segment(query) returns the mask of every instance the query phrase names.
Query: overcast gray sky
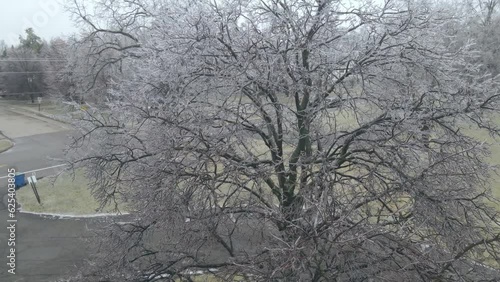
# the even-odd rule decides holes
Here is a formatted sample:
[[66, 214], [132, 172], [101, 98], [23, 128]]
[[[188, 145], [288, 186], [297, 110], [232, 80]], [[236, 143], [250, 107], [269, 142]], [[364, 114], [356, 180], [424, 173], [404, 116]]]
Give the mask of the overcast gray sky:
[[0, 40], [4, 40], [8, 45], [19, 44], [18, 38], [20, 34], [24, 34], [24, 30], [29, 27], [33, 27], [37, 35], [47, 40], [54, 37], [75, 33], [77, 29], [72, 22], [69, 15], [64, 9], [62, 4], [65, 0], [1, 0], [0, 19]]

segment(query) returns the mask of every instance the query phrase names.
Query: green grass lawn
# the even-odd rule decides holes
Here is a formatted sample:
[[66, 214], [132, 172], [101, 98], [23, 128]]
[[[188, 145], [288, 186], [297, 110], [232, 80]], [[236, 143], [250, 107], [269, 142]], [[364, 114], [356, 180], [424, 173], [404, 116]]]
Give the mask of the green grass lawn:
[[[489, 134], [486, 130], [474, 128], [466, 128], [465, 131], [468, 135], [473, 137], [479, 141], [484, 141], [489, 147], [491, 153], [489, 157], [488, 156], [488, 161], [491, 165], [500, 166], [500, 138], [496, 139], [489, 135]], [[493, 174], [491, 181], [493, 195], [500, 199], [500, 174]], [[496, 124], [500, 125], [500, 114], [493, 117]], [[500, 211], [500, 205], [499, 208]]]
[[[474, 128], [470, 126], [462, 128], [463, 132], [479, 141], [483, 141], [490, 147], [488, 147], [491, 153], [488, 158], [488, 162], [492, 165], [498, 166], [499, 168], [498, 174], [492, 174], [491, 183], [492, 192], [494, 196], [500, 199], [500, 138], [494, 139], [485, 129]], [[335, 115], [338, 121], [339, 128], [344, 130], [348, 129], [352, 129], [352, 125], [356, 126], [357, 122], [352, 112], [345, 111], [341, 112], [337, 112]], [[500, 126], [500, 114], [490, 117]], [[500, 211], [500, 204], [498, 208]]]
[[[21, 205], [22, 210], [26, 212], [47, 213], [55, 213], [69, 215], [93, 215], [101, 213], [108, 213], [113, 212], [114, 206], [106, 206], [103, 210], [99, 210], [99, 204], [92, 196], [88, 187], [88, 182], [85, 177], [83, 171], [76, 171], [74, 176], [67, 174], [63, 174], [56, 178], [54, 183], [54, 178], [45, 178], [38, 181], [37, 186], [38, 193], [41, 199], [41, 204], [38, 203], [30, 185], [29, 184], [17, 191], [17, 199]], [[120, 212], [124, 212], [123, 205], [119, 206]]]

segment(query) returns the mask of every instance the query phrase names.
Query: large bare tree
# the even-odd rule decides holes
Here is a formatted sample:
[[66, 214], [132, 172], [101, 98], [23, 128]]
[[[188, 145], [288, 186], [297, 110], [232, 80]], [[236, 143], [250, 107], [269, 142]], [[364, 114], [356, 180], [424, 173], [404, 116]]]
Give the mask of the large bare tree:
[[90, 110], [76, 124], [82, 133], [72, 147], [72, 167], [84, 167], [93, 181], [92, 192], [104, 204], [117, 200], [126, 202], [136, 221], [108, 227], [99, 238], [99, 250], [77, 279], [92, 281], [127, 281], [190, 280], [190, 271], [203, 270], [230, 281], [232, 276], [253, 281], [469, 281], [500, 279], [497, 271], [489, 268], [498, 262], [499, 223], [489, 185], [488, 144], [473, 135], [481, 129], [497, 137], [500, 129], [494, 118], [500, 108], [498, 82], [482, 74], [470, 58], [478, 55], [467, 45], [447, 50], [454, 38], [445, 32], [453, 16], [424, 1], [387, 1], [281, 0], [161, 1], [133, 0], [99, 1], [91, 10], [76, 0], [72, 10], [89, 29], [82, 45], [93, 68], [78, 80], [92, 86], [95, 75], [112, 66], [122, 71], [106, 94], [113, 98], [105, 106]]

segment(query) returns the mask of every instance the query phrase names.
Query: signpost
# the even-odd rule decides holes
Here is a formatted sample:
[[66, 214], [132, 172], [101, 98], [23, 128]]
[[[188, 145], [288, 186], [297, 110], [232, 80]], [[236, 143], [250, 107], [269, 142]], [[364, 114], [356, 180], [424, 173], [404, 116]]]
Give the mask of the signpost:
[[40, 110], [42, 99], [42, 97], [37, 97], [38, 107], [40, 113], [41, 108]]
[[32, 188], [36, 198], [39, 204], [41, 204], [41, 201], [38, 193], [36, 187], [37, 180], [36, 178], [36, 174], [34, 173], [33, 172], [32, 176], [28, 177], [27, 179], [30, 184]]

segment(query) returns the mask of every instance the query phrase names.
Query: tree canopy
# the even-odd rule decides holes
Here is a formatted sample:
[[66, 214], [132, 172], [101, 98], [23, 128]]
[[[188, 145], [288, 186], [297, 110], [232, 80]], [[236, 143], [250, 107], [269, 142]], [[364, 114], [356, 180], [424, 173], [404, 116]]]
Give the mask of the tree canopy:
[[118, 224], [103, 233], [100, 251], [79, 277], [79, 281], [170, 281], [189, 280], [189, 271], [200, 270], [212, 272], [228, 281], [235, 277], [252, 281], [476, 281], [480, 278], [498, 279], [500, 273], [485, 266], [498, 259], [500, 234], [498, 215], [488, 181], [493, 169], [486, 160], [490, 148], [467, 131], [478, 128], [498, 137], [500, 128], [494, 119], [500, 108], [499, 80], [483, 70], [478, 62], [480, 54], [471, 42], [459, 43], [448, 27], [457, 17], [429, 1], [372, 1], [296, 0], [150, 1], [142, 0], [101, 2], [91, 14], [82, 1], [74, 0], [73, 11], [88, 28], [71, 66], [89, 70], [75, 74], [76, 91], [91, 91], [105, 71], [107, 105], [92, 108], [75, 124], [81, 131], [71, 150], [71, 167], [85, 167], [95, 196], [103, 202], [126, 201], [136, 218], [133, 223]]

